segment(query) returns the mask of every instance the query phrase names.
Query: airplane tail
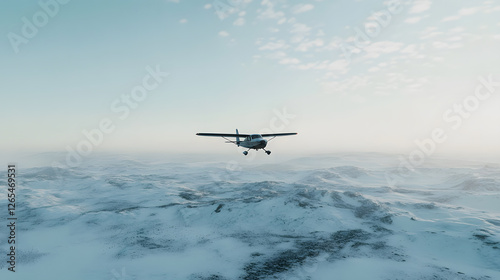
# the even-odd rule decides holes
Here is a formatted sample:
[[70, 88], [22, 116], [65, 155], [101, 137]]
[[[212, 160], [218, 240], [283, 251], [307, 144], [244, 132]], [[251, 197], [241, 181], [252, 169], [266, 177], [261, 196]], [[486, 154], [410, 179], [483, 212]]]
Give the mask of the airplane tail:
[[[236, 138], [237, 147], [238, 146], [239, 148], [240, 143], [240, 139], [238, 135]], [[236, 129], [236, 134], [239, 135], [238, 129]]]

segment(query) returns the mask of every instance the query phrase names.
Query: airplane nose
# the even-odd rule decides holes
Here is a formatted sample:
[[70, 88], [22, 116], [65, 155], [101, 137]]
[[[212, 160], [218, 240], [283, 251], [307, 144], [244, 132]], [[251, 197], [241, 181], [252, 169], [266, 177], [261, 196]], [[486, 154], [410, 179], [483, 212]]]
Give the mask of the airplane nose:
[[265, 147], [267, 145], [267, 141], [266, 140], [262, 140], [261, 139], [260, 144]]

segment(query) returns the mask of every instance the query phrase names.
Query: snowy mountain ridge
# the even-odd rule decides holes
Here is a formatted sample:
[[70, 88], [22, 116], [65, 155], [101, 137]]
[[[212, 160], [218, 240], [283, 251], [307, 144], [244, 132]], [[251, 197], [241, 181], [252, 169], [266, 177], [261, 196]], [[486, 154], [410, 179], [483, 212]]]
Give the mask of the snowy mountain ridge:
[[[382, 163], [384, 159], [373, 159], [332, 157], [319, 159], [309, 158], [289, 161], [279, 165], [244, 165], [238, 170], [228, 170], [225, 163], [193, 163], [149, 162], [118, 158], [92, 161], [78, 168], [35, 167], [24, 169], [20, 177], [18, 212], [19, 217], [19, 271], [13, 276], [0, 261], [0, 275], [9, 279], [48, 279], [55, 276], [74, 279], [500, 279], [500, 170], [497, 166], [447, 167], [426, 167], [408, 175], [403, 182], [390, 187], [384, 175], [395, 168]], [[6, 208], [6, 193], [0, 193], [0, 208]], [[6, 240], [0, 240], [1, 249], [7, 247]]]

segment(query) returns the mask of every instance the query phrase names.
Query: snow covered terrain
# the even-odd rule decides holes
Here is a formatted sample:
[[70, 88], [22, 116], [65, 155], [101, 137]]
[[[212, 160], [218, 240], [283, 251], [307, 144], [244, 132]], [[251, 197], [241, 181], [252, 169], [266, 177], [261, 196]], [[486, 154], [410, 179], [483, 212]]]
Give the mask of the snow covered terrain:
[[[0, 279], [211, 279], [455, 279], [500, 279], [500, 164], [441, 162], [427, 165], [407, 174], [393, 185], [387, 182], [387, 175], [395, 171], [398, 164], [397, 158], [368, 154], [353, 156], [345, 155], [301, 158], [278, 163], [265, 164], [267, 157], [229, 169], [227, 162], [191, 162], [183, 163], [139, 160], [120, 157], [89, 159], [77, 168], [32, 167], [19, 170], [18, 204], [18, 261], [16, 273], [7, 271], [5, 251], [8, 247], [6, 227], [2, 225], [0, 244], [2, 255], [0, 265]], [[6, 224], [7, 192], [0, 192], [0, 219]], [[6, 181], [3, 175], [0, 184], [5, 187]]]

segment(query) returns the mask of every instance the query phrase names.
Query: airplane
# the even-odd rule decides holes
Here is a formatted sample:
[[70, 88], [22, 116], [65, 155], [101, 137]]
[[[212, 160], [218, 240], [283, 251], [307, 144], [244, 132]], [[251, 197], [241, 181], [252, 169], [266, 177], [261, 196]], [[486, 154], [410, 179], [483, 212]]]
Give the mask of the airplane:
[[[226, 144], [227, 143], [231, 143], [236, 144], [239, 148], [240, 146], [249, 149], [243, 152], [244, 156], [248, 155], [248, 151], [251, 149], [257, 150], [261, 149], [265, 151], [267, 155], [271, 154], [271, 150], [266, 150], [267, 143], [276, 137], [281, 136], [286, 136], [295, 135], [298, 133], [284, 133], [262, 134], [239, 134], [238, 129], [236, 129], [236, 134], [218, 133], [198, 133], [195, 135], [202, 136], [221, 137], [227, 140]], [[236, 141], [229, 140], [227, 137], [235, 137]], [[268, 140], [264, 139], [264, 137], [273, 137]], [[240, 137], [244, 137], [244, 141], [240, 141]]]

